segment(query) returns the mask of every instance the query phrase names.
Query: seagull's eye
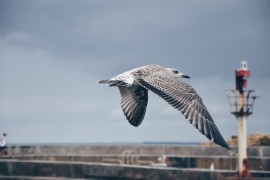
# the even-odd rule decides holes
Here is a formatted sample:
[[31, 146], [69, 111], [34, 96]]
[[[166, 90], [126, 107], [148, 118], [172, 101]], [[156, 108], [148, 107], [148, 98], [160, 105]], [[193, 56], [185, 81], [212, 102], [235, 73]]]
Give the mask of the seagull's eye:
[[180, 73], [176, 70], [173, 70], [174, 75], [175, 74], [176, 74]]

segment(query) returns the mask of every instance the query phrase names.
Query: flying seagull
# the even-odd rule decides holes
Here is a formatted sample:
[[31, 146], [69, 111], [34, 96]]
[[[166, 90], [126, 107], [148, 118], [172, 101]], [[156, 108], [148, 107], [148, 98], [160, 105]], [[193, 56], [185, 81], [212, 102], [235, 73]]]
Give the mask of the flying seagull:
[[222, 136], [201, 98], [191, 86], [179, 80], [179, 78], [189, 78], [189, 76], [185, 75], [173, 68], [167, 68], [157, 65], [152, 64], [133, 69], [118, 75], [110, 79], [98, 81], [98, 84], [107, 84], [111, 87], [117, 86], [120, 92], [121, 98], [121, 107], [126, 118], [130, 124], [136, 127], [140, 125], [144, 118], [148, 101], [148, 90], [153, 92], [166, 101], [177, 110], [181, 112], [188, 121], [197, 129], [210, 140], [214, 141], [217, 144], [225, 148], [230, 149], [230, 148]]

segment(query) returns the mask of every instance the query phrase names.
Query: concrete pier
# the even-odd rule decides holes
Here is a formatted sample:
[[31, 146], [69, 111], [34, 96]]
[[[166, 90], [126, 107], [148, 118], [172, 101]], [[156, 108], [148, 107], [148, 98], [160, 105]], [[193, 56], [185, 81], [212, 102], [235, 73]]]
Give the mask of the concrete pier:
[[[38, 179], [49, 179], [47, 178], [57, 179], [147, 179], [224, 179], [235, 176], [236, 172], [237, 153], [235, 148], [230, 152], [218, 147], [196, 147], [174, 146], [165, 146], [145, 145], [141, 146], [123, 145], [106, 145], [102, 146], [16, 146], [8, 147], [8, 155], [0, 158], [0, 179], [30, 179], [34, 177]], [[252, 176], [258, 179], [265, 178], [270, 178], [270, 147], [264, 147], [253, 147], [248, 149], [248, 159]], [[126, 150], [130, 150], [135, 151], [133, 164], [128, 163], [123, 160], [122, 153]], [[159, 158], [165, 155], [167, 157], [166, 161], [167, 167], [159, 166]], [[214, 169], [209, 168], [213, 163]]]

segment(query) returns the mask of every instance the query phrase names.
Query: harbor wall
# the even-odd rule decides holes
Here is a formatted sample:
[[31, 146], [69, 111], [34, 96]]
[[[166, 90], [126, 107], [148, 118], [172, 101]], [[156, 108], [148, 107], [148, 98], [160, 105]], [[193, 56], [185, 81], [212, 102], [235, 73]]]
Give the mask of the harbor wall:
[[[144, 145], [110, 145], [88, 146], [77, 146], [9, 146], [7, 150], [9, 154], [0, 158], [0, 180], [5, 179], [5, 177], [28, 177], [43, 177], [73, 179], [77, 178], [86, 179], [210, 179], [224, 179], [235, 176], [237, 169], [237, 149], [234, 148], [230, 151], [217, 147], [200, 147]], [[249, 168], [252, 172], [252, 176], [257, 178], [270, 178], [270, 147], [264, 146], [248, 147], [248, 154]], [[123, 153], [127, 151], [133, 151], [131, 158], [135, 159], [134, 164], [125, 162]], [[167, 167], [162, 166], [154, 166], [160, 164], [160, 158], [166, 156], [166, 161]], [[213, 162], [214, 169], [209, 169]]]
[[[227, 150], [223, 148], [219, 147], [184, 146], [148, 145], [116, 145], [80, 146], [72, 145], [74, 146], [10, 146], [7, 148], [8, 154], [12, 155], [25, 154], [36, 154], [34, 155], [43, 154], [102, 154], [120, 154], [126, 150], [131, 150], [138, 154], [144, 154], [161, 155], [163, 154], [170, 155], [197, 156], [195, 155], [206, 156], [233, 156], [237, 155], [237, 148], [233, 146], [231, 150]], [[270, 157], [270, 146], [256, 146], [252, 147], [248, 147], [247, 152], [249, 156]]]

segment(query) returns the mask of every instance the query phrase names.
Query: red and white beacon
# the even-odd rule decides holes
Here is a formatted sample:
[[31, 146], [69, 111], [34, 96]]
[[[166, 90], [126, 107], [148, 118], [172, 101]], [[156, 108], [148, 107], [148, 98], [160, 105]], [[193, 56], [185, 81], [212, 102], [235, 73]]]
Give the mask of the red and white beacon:
[[243, 92], [243, 88], [246, 88], [247, 86], [247, 80], [244, 78], [248, 78], [250, 75], [250, 71], [248, 69], [247, 61], [241, 61], [241, 66], [238, 70], [237, 68], [235, 75], [236, 73], [236, 90], [237, 90], [241, 93]]

